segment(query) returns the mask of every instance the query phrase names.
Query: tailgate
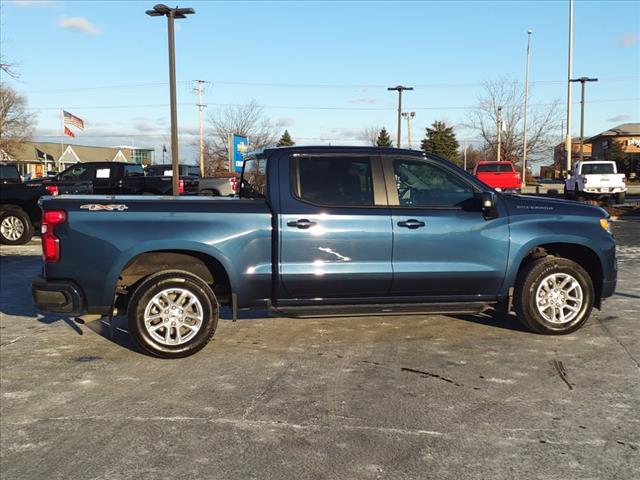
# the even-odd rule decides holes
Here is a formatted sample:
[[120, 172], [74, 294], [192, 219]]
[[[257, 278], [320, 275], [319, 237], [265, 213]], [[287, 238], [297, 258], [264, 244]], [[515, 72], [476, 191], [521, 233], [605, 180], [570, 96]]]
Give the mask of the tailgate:
[[504, 189], [511, 188], [520, 188], [520, 180], [517, 172], [481, 172], [477, 174], [477, 178], [491, 187]]

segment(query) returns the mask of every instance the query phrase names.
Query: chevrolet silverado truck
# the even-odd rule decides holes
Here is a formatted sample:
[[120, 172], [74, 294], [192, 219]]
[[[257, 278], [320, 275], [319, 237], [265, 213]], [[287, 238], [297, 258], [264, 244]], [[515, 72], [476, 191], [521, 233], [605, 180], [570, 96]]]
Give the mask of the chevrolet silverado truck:
[[365, 147], [289, 147], [269, 149], [245, 157], [239, 197], [207, 197], [63, 196], [43, 198], [42, 244], [44, 261], [42, 274], [32, 281], [32, 297], [38, 310], [74, 316], [90, 313], [108, 316], [127, 314], [129, 332], [144, 352], [167, 358], [188, 356], [204, 347], [214, 335], [221, 305], [229, 305], [234, 321], [239, 309], [268, 309], [300, 315], [344, 315], [367, 312], [476, 313], [492, 307], [504, 312], [514, 308], [518, 318], [534, 332], [562, 335], [579, 329], [603, 300], [614, 293], [617, 272], [615, 246], [604, 209], [561, 200], [506, 195], [496, 192], [463, 170], [439, 157], [411, 150]]
[[582, 162], [576, 162], [572, 170], [565, 180], [564, 194], [566, 199], [576, 199], [580, 197], [601, 198], [612, 197], [617, 204], [623, 204], [627, 188], [625, 175], [617, 172], [617, 166], [615, 162], [611, 161], [584, 161]]
[[511, 162], [485, 161], [478, 162], [474, 168], [473, 173], [480, 181], [499, 191], [505, 192], [520, 193], [522, 181], [520, 175], [516, 170]]
[[15, 164], [2, 162], [0, 166], [0, 243], [7, 245], [22, 245], [28, 243], [32, 237], [34, 230], [40, 223], [41, 211], [38, 205], [38, 200], [42, 196], [51, 194], [45, 188], [38, 186], [33, 186], [23, 183], [18, 170]]
[[[53, 195], [68, 193], [75, 194], [91, 193], [109, 195], [172, 195], [172, 183], [171, 166], [159, 165], [150, 166], [146, 172], [142, 165], [122, 162], [80, 162], [73, 165], [54, 177], [34, 180], [27, 183], [41, 185], [48, 189]], [[179, 193], [197, 193], [197, 177], [189, 176], [180, 176], [179, 187]]]

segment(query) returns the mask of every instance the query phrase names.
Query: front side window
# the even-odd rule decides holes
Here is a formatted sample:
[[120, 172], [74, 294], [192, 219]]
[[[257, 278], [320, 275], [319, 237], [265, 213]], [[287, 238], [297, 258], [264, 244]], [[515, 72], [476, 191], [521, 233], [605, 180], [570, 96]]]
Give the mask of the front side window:
[[435, 164], [428, 162], [409, 160], [394, 160], [393, 165], [399, 201], [400, 206], [414, 206], [442, 208], [462, 207], [475, 198], [474, 188], [454, 173]]
[[59, 175], [59, 179], [65, 181], [91, 180], [91, 169], [87, 166], [80, 164], [71, 167], [64, 171]]
[[187, 175], [194, 176], [199, 176], [200, 174], [200, 168], [195, 166], [189, 166], [187, 170]]
[[267, 190], [266, 165], [266, 159], [254, 157], [254, 158], [247, 157], [244, 164], [241, 182], [240, 197], [249, 198], [265, 198]]
[[369, 158], [340, 156], [342, 157], [305, 157], [298, 159], [296, 190], [297, 196], [301, 199], [317, 205], [338, 206], [374, 206], [374, 200], [371, 167]]

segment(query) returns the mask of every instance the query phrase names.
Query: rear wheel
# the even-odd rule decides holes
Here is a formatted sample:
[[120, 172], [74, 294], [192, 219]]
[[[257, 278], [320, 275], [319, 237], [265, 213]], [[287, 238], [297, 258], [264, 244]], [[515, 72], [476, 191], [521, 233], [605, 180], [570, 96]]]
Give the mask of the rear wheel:
[[588, 273], [578, 264], [571, 260], [549, 256], [534, 261], [525, 267], [524, 271], [519, 275], [514, 294], [514, 305], [518, 318], [528, 327], [535, 332], [554, 335], [570, 333], [580, 328], [588, 319], [592, 309], [595, 295], [592, 281]]
[[621, 192], [617, 194], [616, 194], [615, 198], [616, 204], [624, 204], [625, 198], [625, 192]]
[[0, 243], [8, 245], [22, 245], [28, 243], [32, 237], [34, 228], [26, 212], [19, 208], [10, 208], [0, 212]]
[[130, 333], [141, 349], [155, 356], [163, 358], [179, 358], [191, 355], [202, 349], [213, 337], [217, 325], [219, 312], [218, 303], [211, 287], [199, 277], [188, 272], [179, 270], [171, 270], [157, 273], [143, 280], [134, 292], [128, 307], [128, 321]]

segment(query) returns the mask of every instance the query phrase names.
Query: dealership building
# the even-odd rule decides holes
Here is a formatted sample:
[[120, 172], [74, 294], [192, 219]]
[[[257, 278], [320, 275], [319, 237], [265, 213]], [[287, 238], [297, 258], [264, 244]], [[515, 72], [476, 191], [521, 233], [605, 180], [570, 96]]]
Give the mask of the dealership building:
[[15, 154], [5, 159], [16, 163], [21, 174], [24, 175], [29, 174], [33, 177], [39, 177], [44, 175], [48, 172], [58, 172], [78, 162], [123, 162], [147, 165], [154, 163], [154, 149], [127, 146], [111, 147], [89, 146], [50, 142], [24, 142]]

